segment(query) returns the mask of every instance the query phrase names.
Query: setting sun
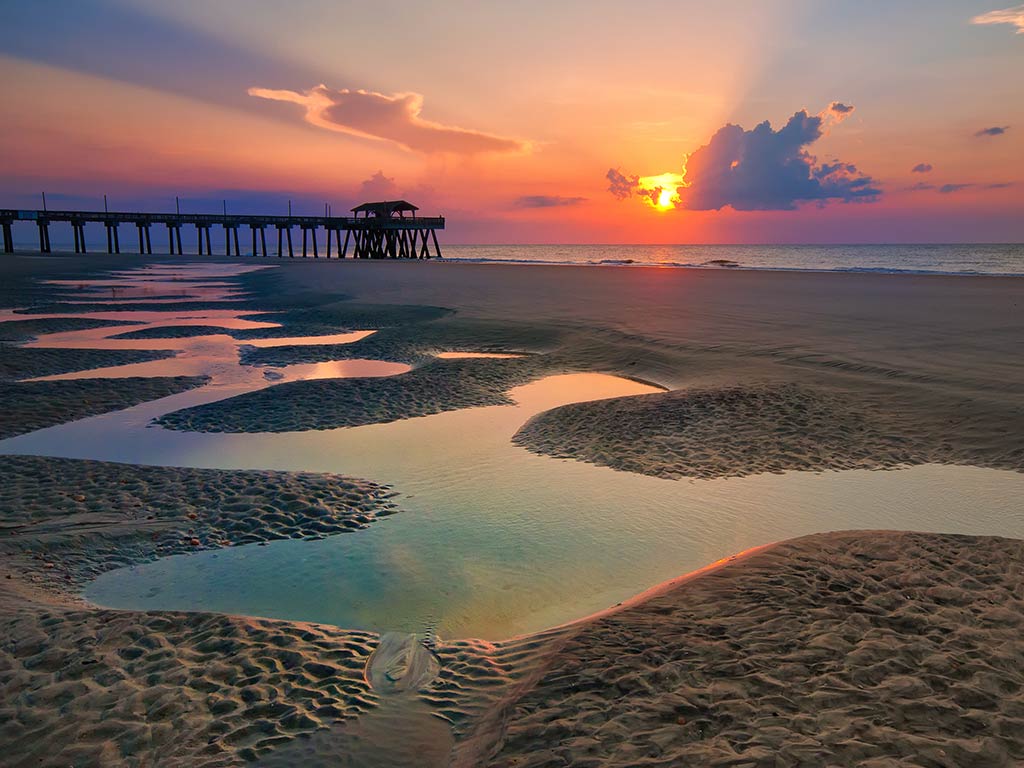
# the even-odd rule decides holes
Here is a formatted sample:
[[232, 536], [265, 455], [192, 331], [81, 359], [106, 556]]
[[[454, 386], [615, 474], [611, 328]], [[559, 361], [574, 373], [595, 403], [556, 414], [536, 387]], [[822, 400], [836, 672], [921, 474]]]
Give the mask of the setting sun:
[[638, 181], [640, 192], [650, 205], [660, 211], [665, 211], [675, 208], [680, 201], [677, 189], [686, 185], [681, 174], [668, 172], [655, 176], [641, 177]]

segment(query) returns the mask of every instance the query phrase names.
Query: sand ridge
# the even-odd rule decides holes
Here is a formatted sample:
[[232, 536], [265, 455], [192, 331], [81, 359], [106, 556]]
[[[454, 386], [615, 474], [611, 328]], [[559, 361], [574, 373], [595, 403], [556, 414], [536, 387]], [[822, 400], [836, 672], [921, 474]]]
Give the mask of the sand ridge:
[[[890, 532], [843, 532], [812, 536], [781, 543], [617, 611], [581, 623], [542, 664], [546, 671], [538, 683], [508, 707], [502, 722], [489, 725], [492, 743], [459, 764], [502, 766], [619, 766], [696, 764], [708, 766], [845, 765], [873, 766], [1010, 766], [1024, 759], [1024, 544], [1018, 540]], [[478, 746], [486, 743], [485, 734], [477, 733]]]
[[83, 460], [25, 456], [0, 456], [0, 471], [6, 481], [0, 486], [0, 550], [7, 556], [6, 572], [16, 572], [21, 578], [53, 585], [56, 573], [69, 589], [110, 569], [178, 553], [289, 538], [316, 539], [363, 528], [398, 510], [390, 488], [376, 483], [324, 474], [247, 470], [219, 470], [142, 466]]
[[631, 472], [673, 479], [682, 477], [715, 478], [794, 470], [886, 469], [926, 463], [961, 464], [1024, 471], [1024, 447], [1017, 437], [1024, 432], [1024, 408], [1008, 407], [952, 394], [907, 390], [887, 384], [853, 386], [840, 380], [826, 387], [812, 383], [750, 384], [738, 387], [680, 389], [671, 392], [566, 405], [535, 416], [518, 431], [512, 442], [536, 452], [559, 458], [571, 458]]

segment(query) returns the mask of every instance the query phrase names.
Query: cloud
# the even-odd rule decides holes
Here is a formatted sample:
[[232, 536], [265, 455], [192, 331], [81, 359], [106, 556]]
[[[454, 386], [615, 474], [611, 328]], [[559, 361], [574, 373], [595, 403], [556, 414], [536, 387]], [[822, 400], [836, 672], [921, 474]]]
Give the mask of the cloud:
[[375, 201], [392, 200], [398, 197], [398, 189], [394, 178], [389, 178], [384, 175], [382, 170], [378, 170], [375, 174], [361, 183], [359, 192], [364, 201]]
[[583, 197], [571, 197], [540, 195], [528, 195], [519, 197], [515, 202], [515, 207], [526, 208], [544, 208], [574, 206], [585, 202], [587, 198]]
[[737, 125], [727, 124], [716, 132], [708, 143], [688, 156], [685, 163], [685, 183], [678, 189], [679, 207], [695, 210], [718, 210], [729, 205], [736, 210], [792, 210], [800, 203], [814, 201], [823, 205], [830, 201], [848, 202], [876, 200], [882, 193], [872, 178], [859, 172], [853, 164], [838, 161], [820, 164], [806, 149], [823, 135], [823, 116], [813, 116], [802, 110], [794, 114], [783, 127], [775, 131], [767, 120], [748, 131]]
[[408, 150], [427, 153], [474, 154], [493, 152], [522, 152], [530, 148], [526, 142], [424, 120], [420, 115], [424, 97], [414, 93], [385, 94], [362, 90], [333, 90], [322, 84], [303, 92], [252, 87], [248, 89], [249, 96], [297, 104], [305, 109], [304, 119], [311, 124], [325, 129], [360, 137], [392, 142]]
[[920, 163], [911, 168], [911, 173], [930, 173], [933, 169], [933, 165], [926, 163]]
[[639, 188], [639, 176], [627, 176], [623, 174], [617, 169], [609, 169], [605, 177], [609, 182], [608, 191], [614, 196], [620, 200], [632, 195], [635, 190]]
[[831, 112], [841, 115], [847, 115], [853, 112], [855, 108], [854, 106], [844, 104], [840, 102], [832, 102], [829, 108]]
[[1024, 34], [1024, 4], [1016, 6], [1004, 9], [991, 11], [977, 16], [971, 19], [971, 23], [980, 25], [1007, 24], [1017, 27], [1017, 34]]
[[984, 184], [971, 183], [948, 183], [939, 186], [923, 182], [918, 183], [906, 188], [907, 191], [935, 191], [941, 194], [953, 194], [974, 187], [979, 187], [983, 189], [1004, 189], [1014, 186], [1014, 182], [1004, 182]]
[[996, 126], [982, 129], [973, 134], [977, 137], [998, 136], [1005, 134], [1009, 130], [1010, 126]]

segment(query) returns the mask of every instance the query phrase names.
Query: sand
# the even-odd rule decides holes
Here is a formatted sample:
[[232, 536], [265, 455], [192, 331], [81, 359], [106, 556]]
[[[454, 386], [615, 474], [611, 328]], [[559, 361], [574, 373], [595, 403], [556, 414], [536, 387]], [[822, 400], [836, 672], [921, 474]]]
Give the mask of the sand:
[[128, 322], [98, 319], [69, 317], [67, 318], [50, 318], [18, 320], [0, 323], [0, 341], [7, 342], [22, 342], [32, 340], [40, 335], [135, 324]]
[[926, 463], [970, 465], [1024, 471], [1024, 445], [1017, 438], [1024, 430], [1024, 409], [994, 408], [970, 398], [908, 391], [882, 383], [854, 388], [837, 383], [828, 388], [787, 384], [687, 390], [564, 406], [535, 416], [517, 432], [512, 441], [533, 451], [560, 458], [573, 458], [626, 471], [674, 479], [684, 477], [713, 478], [799, 470], [889, 469]]
[[506, 705], [504, 715], [463, 744], [472, 745], [455, 764], [503, 767], [685, 765], [718, 766], [1007, 766], [1024, 762], [1024, 541], [906, 533], [849, 532], [811, 536], [773, 546], [645, 596], [634, 604], [571, 627], [551, 642], [540, 679]]
[[78, 419], [122, 409], [198, 387], [207, 382], [206, 377], [181, 376], [174, 377], [95, 379], [31, 382], [0, 382], [0, 439]]
[[21, 578], [54, 586], [49, 576], [56, 573], [70, 586], [78, 586], [103, 571], [176, 553], [289, 538], [313, 539], [360, 529], [396, 511], [390, 488], [375, 483], [324, 474], [263, 471], [234, 471], [148, 466], [30, 456], [0, 457], [0, 471], [5, 481], [0, 488], [0, 549], [6, 554], [8, 573], [15, 569]]
[[301, 733], [336, 724], [372, 707], [375, 697], [363, 673], [378, 640], [373, 634], [297, 623], [228, 617], [211, 614], [98, 610], [81, 603], [76, 589], [102, 571], [177, 553], [284, 538], [316, 538], [359, 529], [396, 510], [388, 488], [374, 483], [320, 474], [163, 468], [37, 457], [0, 457], [0, 619], [4, 630], [0, 642], [0, 736], [10, 765], [235, 765]]
[[[331, 535], [369, 524], [395, 510], [384, 485], [325, 475], [151, 468], [42, 458], [0, 458], [0, 570], [0, 742], [9, 765], [276, 765], [635, 766], [998, 766], [1024, 763], [1024, 541], [898, 532], [827, 533], [766, 546], [564, 627], [498, 644], [458, 638], [427, 645], [338, 628], [199, 613], [112, 611], [82, 604], [76, 588], [98, 571], [176, 552], [275, 538]], [[391, 379], [294, 382], [166, 416], [175, 429], [244, 431], [328, 428], [507, 402], [510, 388], [550, 373], [600, 370], [664, 386], [667, 393], [569, 406], [536, 417], [515, 439], [530, 450], [663, 477], [722, 477], [760, 472], [885, 467], [936, 461], [1021, 470], [1024, 380], [1019, 367], [1024, 279], [440, 264], [314, 263], [311, 259], [239, 279], [254, 294], [240, 302], [190, 302], [174, 308], [246, 308], [284, 326], [276, 333], [234, 331], [237, 339], [379, 329], [356, 344], [246, 349], [245, 362], [279, 364], [365, 357], [411, 363], [414, 371]], [[0, 300], [38, 313], [57, 307], [77, 312], [113, 306], [60, 304], [65, 294], [30, 283], [29, 275], [78, 276], [133, 260], [91, 257], [12, 258]], [[87, 381], [3, 384], [7, 429], [27, 431], [43, 421], [84, 416], [68, 404], [85, 389], [38, 391], [37, 408], [22, 405], [31, 385], [110, 386]], [[433, 355], [445, 351], [526, 353], [521, 359], [437, 360]], [[34, 375], [51, 363], [34, 355], [11, 364]], [[87, 355], [63, 357], [67, 367], [90, 367]], [[135, 301], [114, 308], [163, 309], [168, 305]]]
[[18, 380], [114, 366], [169, 358], [175, 355], [174, 351], [74, 349], [25, 348], [0, 344], [0, 381]]

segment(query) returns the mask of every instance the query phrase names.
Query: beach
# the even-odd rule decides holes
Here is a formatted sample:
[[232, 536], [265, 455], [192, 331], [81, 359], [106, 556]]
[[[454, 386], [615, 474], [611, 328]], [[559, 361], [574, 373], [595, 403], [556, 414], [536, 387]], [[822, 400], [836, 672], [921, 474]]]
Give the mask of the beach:
[[[275, 267], [229, 276], [229, 294], [178, 299], [176, 320], [142, 330], [76, 314], [166, 311], [156, 294], [97, 304], [39, 279], [78, 281], [144, 265], [201, 264], [195, 257], [14, 256], [3, 262], [2, 304], [19, 318], [1, 323], [0, 384], [10, 456], [0, 456], [2, 547], [0, 667], [5, 758], [12, 765], [483, 765], [506, 766], [728, 765], [995, 766], [1024, 762], [1024, 511], [1014, 493], [1024, 468], [1023, 277], [651, 268], [647, 267], [252, 259], [214, 261]], [[308, 546], [372, 536], [382, 544], [412, 517], [432, 522], [412, 481], [431, 470], [346, 458], [344, 430], [376, 430], [477, 413], [512, 424], [502, 443], [524, 457], [508, 474], [539, 467], [557, 484], [558, 467], [589, 467], [575, 477], [670, 494], [777, 475], [781, 478], [975, 469], [992, 522], [975, 530], [959, 506], [957, 530], [901, 531], [907, 498], [871, 492], [858, 519], [856, 491], [844, 495], [845, 531], [816, 528], [813, 513], [802, 513], [800, 538], [738, 532], [732, 550], [680, 551], [676, 578], [604, 602], [596, 586], [586, 609], [560, 604], [558, 618], [521, 636], [449, 636], [248, 616], [209, 610], [118, 609], [92, 604], [82, 592], [99, 575], [197, 554]], [[124, 433], [185, 446], [160, 455], [140, 438], [119, 453], [69, 429], [44, 444], [28, 433], [86, 417], [116, 419], [124, 407], [143, 416]], [[137, 377], [60, 379], [80, 371], [165, 363], [213, 352], [188, 346], [208, 334], [228, 345], [239, 366]], [[337, 470], [296, 450], [286, 468], [258, 454], [233, 459], [226, 446], [339, 434]], [[551, 393], [519, 424], [509, 409], [545, 380], [588, 375], [599, 399]], [[395, 364], [394, 370], [314, 379], [303, 366], [369, 361]], [[70, 332], [122, 338], [90, 348], [46, 348], [44, 335]], [[629, 535], [643, 512], [623, 506], [596, 519]], [[609, 568], [580, 547], [570, 565], [598, 583]], [[563, 522], [569, 538], [576, 510], [569, 504], [542, 513]], [[504, 355], [447, 359], [440, 352]], [[269, 347], [245, 342], [276, 337], [287, 342]], [[869, 531], [857, 519], [893, 521]], [[648, 525], [685, 526], [668, 515]], [[445, 457], [446, 443], [420, 448]], [[371, 332], [317, 342], [315, 336]], [[530, 595], [508, 603], [522, 613]]]

